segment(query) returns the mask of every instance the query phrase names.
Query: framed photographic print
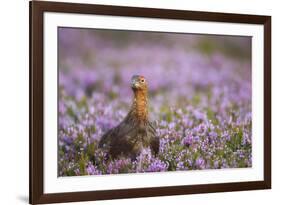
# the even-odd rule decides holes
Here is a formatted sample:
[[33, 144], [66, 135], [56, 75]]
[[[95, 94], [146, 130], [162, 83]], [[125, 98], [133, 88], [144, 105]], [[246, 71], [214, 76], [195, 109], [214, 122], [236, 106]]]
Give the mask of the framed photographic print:
[[266, 16], [142, 8], [66, 3], [30, 1], [30, 204], [157, 196], [262, 189], [271, 189], [271, 16]]

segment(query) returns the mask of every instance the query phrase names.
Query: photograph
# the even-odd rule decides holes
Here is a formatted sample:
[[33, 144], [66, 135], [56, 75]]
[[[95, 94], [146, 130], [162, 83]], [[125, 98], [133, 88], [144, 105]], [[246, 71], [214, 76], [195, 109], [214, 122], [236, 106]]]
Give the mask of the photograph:
[[66, 27], [57, 27], [58, 61], [58, 103], [58, 128], [57, 132], [58, 142], [58, 177], [94, 175], [129, 174], [150, 174], [154, 172], [176, 172], [218, 169], [236, 169], [252, 167], [252, 36], [221, 35], [125, 30]]

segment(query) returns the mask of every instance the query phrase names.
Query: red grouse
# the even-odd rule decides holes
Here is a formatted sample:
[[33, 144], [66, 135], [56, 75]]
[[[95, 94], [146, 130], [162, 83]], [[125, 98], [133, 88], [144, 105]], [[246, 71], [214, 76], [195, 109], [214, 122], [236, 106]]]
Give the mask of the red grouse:
[[119, 156], [127, 156], [134, 159], [139, 155], [143, 148], [147, 148], [150, 147], [154, 154], [157, 154], [159, 150], [159, 139], [156, 135], [156, 131], [155, 128], [148, 118], [148, 85], [144, 76], [134, 75], [131, 80], [131, 87], [134, 93], [133, 103], [129, 112], [123, 121], [116, 127], [111, 129], [103, 135], [99, 143], [99, 147], [107, 149], [110, 157], [114, 159]]

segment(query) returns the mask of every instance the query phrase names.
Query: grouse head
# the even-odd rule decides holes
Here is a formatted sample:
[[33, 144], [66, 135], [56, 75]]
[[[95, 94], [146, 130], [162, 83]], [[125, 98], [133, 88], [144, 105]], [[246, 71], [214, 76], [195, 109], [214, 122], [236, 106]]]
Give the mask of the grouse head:
[[134, 91], [142, 91], [140, 90], [144, 91], [147, 90], [147, 82], [144, 76], [138, 75], [133, 75], [131, 79], [131, 87], [133, 90]]

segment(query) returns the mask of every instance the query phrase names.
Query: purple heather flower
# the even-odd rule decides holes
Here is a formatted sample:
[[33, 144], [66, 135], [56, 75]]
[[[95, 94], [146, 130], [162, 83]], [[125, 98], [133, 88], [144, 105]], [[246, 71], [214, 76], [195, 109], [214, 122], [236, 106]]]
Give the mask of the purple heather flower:
[[70, 145], [73, 143], [73, 139], [71, 137], [64, 135], [62, 139], [65, 144]]
[[177, 170], [185, 170], [184, 162], [183, 161], [179, 161], [181, 162], [178, 162], [177, 166]]
[[196, 136], [193, 137], [194, 142], [199, 142], [200, 141], [200, 137], [196, 135]]
[[113, 174], [124, 173], [125, 170], [129, 169], [129, 166], [132, 164], [130, 159], [117, 159], [119, 160], [115, 160], [109, 163], [107, 170], [108, 175], [109, 174]]
[[59, 113], [61, 114], [65, 114], [65, 113], [67, 109], [63, 101], [59, 101]]
[[88, 175], [97, 175], [101, 174], [101, 171], [98, 170], [97, 167], [91, 164], [89, 164], [86, 169]]
[[168, 124], [168, 128], [171, 130], [175, 128], [176, 124], [175, 122], [172, 122]]
[[197, 160], [196, 158], [195, 165], [198, 169], [203, 169], [205, 165], [205, 160], [203, 158], [199, 157]]
[[187, 146], [190, 146], [192, 144], [193, 140], [193, 136], [191, 135], [186, 136], [184, 139], [183, 137], [182, 144], [183, 144]]
[[219, 168], [219, 161], [215, 160], [214, 163], [214, 167], [215, 169]]
[[206, 115], [203, 113], [197, 110], [194, 110], [193, 113], [196, 119], [201, 120], [205, 120], [206, 119]]
[[210, 138], [211, 137], [216, 138], [218, 135], [216, 132], [212, 131], [209, 133]]
[[167, 165], [167, 164], [158, 159], [156, 159], [152, 161], [148, 167], [146, 171], [149, 172], [160, 172], [167, 171], [168, 166]]

